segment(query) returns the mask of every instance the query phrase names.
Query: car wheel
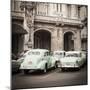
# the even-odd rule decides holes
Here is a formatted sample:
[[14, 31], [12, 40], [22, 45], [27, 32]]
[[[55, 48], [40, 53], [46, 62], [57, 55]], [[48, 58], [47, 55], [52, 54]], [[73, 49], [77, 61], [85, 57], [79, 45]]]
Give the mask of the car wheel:
[[24, 74], [28, 74], [29, 70], [24, 70]]
[[61, 68], [61, 71], [65, 71], [65, 68]]
[[47, 64], [46, 64], [44, 69], [44, 73], [48, 72], [47, 71]]
[[58, 68], [58, 62], [55, 62], [55, 68]]
[[79, 71], [80, 70], [80, 66], [79, 68], [76, 68], [76, 71]]

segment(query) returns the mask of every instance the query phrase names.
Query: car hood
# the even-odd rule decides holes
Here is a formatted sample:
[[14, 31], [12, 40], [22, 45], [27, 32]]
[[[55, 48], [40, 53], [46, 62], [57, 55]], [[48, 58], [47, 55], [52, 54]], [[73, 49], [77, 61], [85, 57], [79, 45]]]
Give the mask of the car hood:
[[54, 56], [55, 59], [58, 60], [62, 58], [64, 58], [59, 56]]
[[76, 57], [63, 57], [65, 58], [61, 58], [60, 61], [63, 62], [75, 62], [79, 59]]

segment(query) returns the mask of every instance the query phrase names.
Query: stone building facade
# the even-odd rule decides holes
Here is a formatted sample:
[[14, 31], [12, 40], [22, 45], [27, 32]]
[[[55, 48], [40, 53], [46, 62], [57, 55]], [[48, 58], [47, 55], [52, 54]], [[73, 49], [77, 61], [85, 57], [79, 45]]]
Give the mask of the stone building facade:
[[[13, 3], [12, 1], [12, 6], [14, 6], [16, 5], [19, 10], [20, 8], [20, 11], [24, 12], [23, 23], [23, 28], [29, 33], [25, 34], [24, 35], [24, 43], [22, 44], [24, 48], [24, 50], [27, 50], [33, 48], [43, 48], [48, 49], [52, 51], [59, 50], [63, 50], [67, 51], [72, 50], [83, 50], [84, 47], [84, 50], [87, 50], [87, 25], [88, 24], [84, 23], [88, 21], [85, 21], [87, 17], [87, 6], [83, 5], [78, 5], [66, 4], [56, 3], [38, 2], [26, 2], [13, 0], [11, 0], [15, 2]], [[14, 12], [14, 13], [18, 14], [15, 12]], [[19, 15], [15, 16], [18, 17], [18, 16]], [[22, 13], [21, 15], [23, 15]], [[16, 22], [18, 22], [17, 20]], [[12, 16], [13, 18], [13, 15]], [[18, 19], [19, 21], [19, 18]], [[13, 21], [12, 22], [13, 24]]]

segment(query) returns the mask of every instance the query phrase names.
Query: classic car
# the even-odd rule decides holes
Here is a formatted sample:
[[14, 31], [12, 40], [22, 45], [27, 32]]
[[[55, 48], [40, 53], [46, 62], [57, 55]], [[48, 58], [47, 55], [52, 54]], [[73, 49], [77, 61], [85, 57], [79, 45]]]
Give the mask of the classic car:
[[62, 70], [64, 70], [70, 68], [75, 68], [80, 69], [81, 66], [84, 65], [85, 61], [86, 61], [86, 57], [85, 53], [84, 53], [81, 51], [68, 51], [67, 53], [66, 51], [66, 56], [65, 57], [60, 59], [60, 66]]
[[28, 53], [28, 51], [27, 51], [23, 53], [17, 60], [20, 65], [24, 60], [25, 56], [26, 57]]
[[21, 64], [23, 61], [27, 53], [22, 54], [20, 57], [19, 57], [12, 53], [12, 58], [11, 56], [12, 60], [11, 62], [12, 66], [12, 72], [17, 72], [21, 70], [19, 69]]
[[25, 75], [26, 74], [31, 70], [43, 70], [44, 73], [46, 73], [48, 68], [55, 67], [57, 67], [57, 63], [53, 56], [51, 56], [49, 50], [43, 49], [32, 49], [28, 51], [25, 57], [23, 62], [21, 64], [20, 69], [24, 71]]
[[19, 71], [20, 65], [17, 60], [17, 59], [16, 55], [12, 54], [12, 58], [11, 56], [12, 60], [11, 61], [12, 69], [12, 73], [17, 72]]
[[65, 57], [65, 51], [55, 51], [54, 50], [53, 55], [55, 58], [57, 62], [57, 66], [58, 65], [57, 67], [60, 67], [60, 66], [59, 62], [60, 64], [60, 59], [64, 57]]
[[12, 73], [17, 72], [19, 71], [20, 65], [17, 61], [18, 60], [12, 60]]

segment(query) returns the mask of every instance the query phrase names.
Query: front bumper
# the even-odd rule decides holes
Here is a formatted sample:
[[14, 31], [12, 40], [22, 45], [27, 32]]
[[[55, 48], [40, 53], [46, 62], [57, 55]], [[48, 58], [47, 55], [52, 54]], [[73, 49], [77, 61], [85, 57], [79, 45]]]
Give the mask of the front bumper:
[[79, 65], [75, 64], [67, 63], [63, 63], [65, 64], [60, 64], [60, 67], [63, 68], [79, 68]]

